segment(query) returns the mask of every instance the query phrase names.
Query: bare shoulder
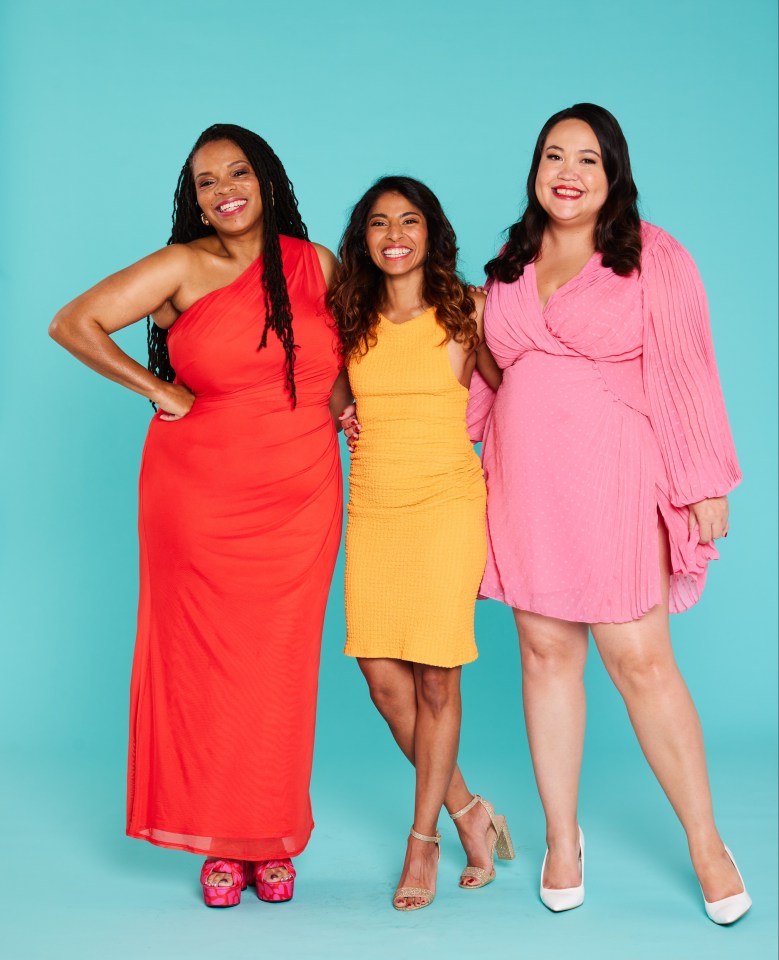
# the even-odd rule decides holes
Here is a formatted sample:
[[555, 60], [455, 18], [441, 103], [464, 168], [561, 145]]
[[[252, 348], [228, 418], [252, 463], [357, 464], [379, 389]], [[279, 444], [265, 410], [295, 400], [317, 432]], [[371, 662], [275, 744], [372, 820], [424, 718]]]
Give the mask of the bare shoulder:
[[324, 277], [328, 286], [330, 285], [337, 264], [337, 260], [334, 254], [326, 247], [318, 243], [312, 242], [312, 245], [317, 253]]
[[191, 268], [198, 262], [198, 252], [189, 244], [171, 244], [156, 251], [141, 261], [162, 270], [182, 273]]
[[[160, 249], [144, 259], [138, 265], [145, 267], [144, 274], [149, 285], [160, 284], [160, 290], [170, 294], [179, 289], [187, 276], [197, 265], [197, 257], [188, 244], [172, 244]], [[178, 313], [168, 296], [159, 304], [149, 312], [154, 322], [159, 328], [168, 329], [178, 317]]]
[[480, 318], [483, 314], [487, 298], [486, 294], [480, 290], [473, 288], [469, 289], [469, 294], [474, 303], [476, 310], [476, 315]]
[[484, 310], [487, 298], [485, 293], [478, 290], [472, 289], [468, 291], [474, 303], [475, 308], [473, 318], [476, 322], [478, 336], [480, 341], [484, 340], [483, 326]]

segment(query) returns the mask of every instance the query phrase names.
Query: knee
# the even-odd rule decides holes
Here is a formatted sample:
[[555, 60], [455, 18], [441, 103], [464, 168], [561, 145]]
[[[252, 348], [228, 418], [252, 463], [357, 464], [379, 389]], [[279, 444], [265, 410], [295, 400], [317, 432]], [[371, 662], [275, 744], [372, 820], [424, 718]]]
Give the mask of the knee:
[[392, 715], [408, 707], [407, 698], [402, 690], [397, 685], [378, 678], [368, 679], [369, 692], [371, 700], [379, 712], [384, 716]]
[[417, 694], [420, 704], [432, 714], [438, 716], [459, 703], [459, 686], [454, 681], [453, 671], [443, 668], [423, 667], [420, 672], [417, 687]]
[[641, 650], [626, 650], [611, 659], [607, 666], [610, 674], [619, 689], [629, 689], [638, 691], [656, 688], [667, 684], [671, 676], [676, 670], [675, 663], [665, 653]]
[[584, 661], [577, 644], [572, 644], [562, 640], [529, 635], [521, 637], [520, 645], [522, 669], [525, 676], [542, 676], [574, 673], [583, 675]]

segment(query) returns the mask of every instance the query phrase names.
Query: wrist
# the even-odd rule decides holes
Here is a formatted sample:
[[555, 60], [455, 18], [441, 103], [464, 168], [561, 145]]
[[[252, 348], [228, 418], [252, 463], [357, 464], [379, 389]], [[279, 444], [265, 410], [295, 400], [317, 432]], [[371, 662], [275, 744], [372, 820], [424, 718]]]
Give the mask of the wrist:
[[149, 400], [160, 408], [165, 406], [164, 400], [170, 397], [172, 384], [155, 376], [150, 390], [147, 395]]

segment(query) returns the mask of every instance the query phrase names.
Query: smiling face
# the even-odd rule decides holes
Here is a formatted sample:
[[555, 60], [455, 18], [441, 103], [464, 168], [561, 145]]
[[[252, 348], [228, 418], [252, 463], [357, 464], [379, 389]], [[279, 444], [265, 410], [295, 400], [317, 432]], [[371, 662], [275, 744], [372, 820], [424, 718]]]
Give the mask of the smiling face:
[[428, 232], [426, 219], [423, 213], [403, 195], [395, 192], [389, 192], [381, 195], [373, 205], [367, 219], [365, 233], [365, 243], [368, 254], [375, 265], [388, 276], [402, 276], [419, 269], [423, 270], [428, 250]]
[[549, 131], [542, 153], [535, 181], [535, 191], [539, 202], [552, 221], [559, 225], [595, 226], [599, 212], [608, 197], [609, 185], [603, 165], [600, 145], [591, 127], [582, 120], [568, 119], [557, 124]]
[[204, 214], [218, 232], [236, 235], [252, 230], [262, 223], [263, 206], [260, 185], [252, 167], [242, 150], [230, 140], [218, 140], [206, 144], [195, 153], [191, 165], [195, 184], [197, 201]]

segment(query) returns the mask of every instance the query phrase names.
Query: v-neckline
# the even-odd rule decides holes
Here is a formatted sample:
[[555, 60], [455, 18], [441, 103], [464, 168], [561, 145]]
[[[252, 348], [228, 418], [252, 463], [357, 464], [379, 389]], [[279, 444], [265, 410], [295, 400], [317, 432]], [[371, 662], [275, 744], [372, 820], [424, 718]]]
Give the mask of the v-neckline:
[[533, 275], [532, 279], [536, 300], [542, 315], [545, 315], [548, 307], [551, 302], [559, 292], [567, 287], [583, 275], [594, 259], [598, 254], [597, 249], [576, 274], [570, 278], [558, 287], [550, 294], [545, 303], [542, 304], [541, 297], [538, 287], [537, 273], [535, 263], [535, 259], [529, 262], [533, 269]]

